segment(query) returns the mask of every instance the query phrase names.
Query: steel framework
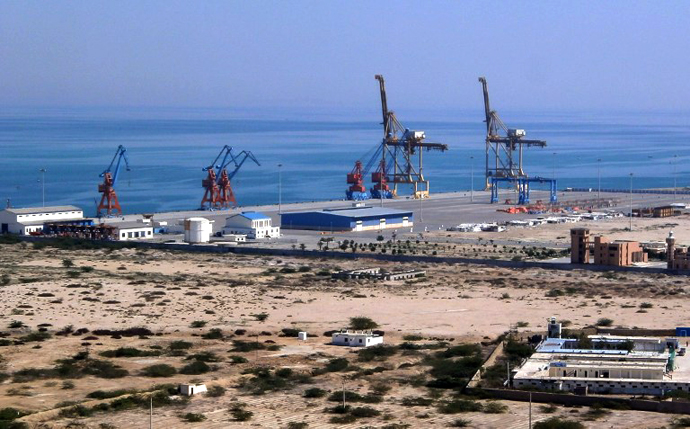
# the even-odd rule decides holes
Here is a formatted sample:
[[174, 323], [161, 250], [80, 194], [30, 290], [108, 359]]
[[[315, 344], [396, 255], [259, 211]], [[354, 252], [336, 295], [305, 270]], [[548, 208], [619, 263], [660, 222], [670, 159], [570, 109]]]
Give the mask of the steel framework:
[[115, 154], [109, 166], [98, 176], [104, 178], [103, 183], [99, 184], [98, 191], [103, 195], [97, 208], [98, 217], [103, 216], [104, 209], [106, 216], [121, 215], [122, 211], [115, 189], [122, 160], [124, 159], [127, 171], [130, 171], [130, 169], [124, 146], [120, 145], [117, 149]]
[[549, 183], [550, 193], [550, 203], [553, 204], [557, 203], [557, 181], [558, 180], [540, 177], [529, 178], [523, 177], [514, 178], [508, 177], [490, 177], [491, 199], [491, 203], [495, 203], [499, 201], [498, 196], [499, 182], [507, 182], [515, 185], [518, 191], [518, 204], [522, 205], [530, 203], [530, 188], [532, 183]]
[[413, 131], [406, 128], [398, 121], [394, 112], [388, 110], [384, 78], [382, 75], [374, 75], [379, 82], [382, 109], [383, 127], [384, 134], [381, 146], [381, 159], [378, 170], [374, 173], [372, 179], [383, 191], [388, 189], [387, 183], [393, 184], [393, 190], [389, 191], [391, 196], [397, 196], [398, 184], [411, 184], [413, 188], [413, 198], [426, 198], [429, 194], [429, 181], [423, 176], [423, 151], [438, 150], [443, 152], [448, 149], [447, 144], [424, 142], [425, 133], [421, 131]]
[[528, 177], [523, 168], [523, 146], [546, 147], [546, 141], [525, 139], [525, 130], [508, 128], [495, 111], [491, 110], [487, 82], [484, 77], [479, 77], [479, 81], [482, 85], [485, 111], [486, 133], [486, 191], [492, 187], [492, 177], [513, 179], [514, 184], [519, 184], [515, 179]]
[[[250, 151], [243, 151], [234, 155], [232, 147], [225, 145], [213, 162], [209, 166], [202, 169], [202, 171], [207, 171], [207, 178], [202, 180], [202, 186], [206, 189], [201, 202], [201, 208], [210, 210], [228, 208], [238, 205], [231, 184], [231, 180], [237, 173], [247, 159], [250, 159], [259, 166], [261, 165]], [[227, 169], [231, 163], [234, 164], [234, 169], [229, 173]], [[222, 157], [222, 162], [218, 162]]]

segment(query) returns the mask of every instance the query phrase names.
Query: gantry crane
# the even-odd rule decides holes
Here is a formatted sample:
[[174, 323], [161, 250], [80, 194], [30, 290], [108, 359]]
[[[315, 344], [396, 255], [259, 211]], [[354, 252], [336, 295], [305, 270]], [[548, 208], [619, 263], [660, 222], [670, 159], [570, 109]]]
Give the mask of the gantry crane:
[[[486, 77], [479, 77], [479, 81], [482, 84], [485, 110], [486, 134], [486, 170], [485, 174], [486, 184], [486, 190], [492, 189], [492, 184], [498, 184], [493, 178], [503, 181], [513, 182], [517, 187], [518, 179], [528, 179], [527, 175], [523, 169], [523, 146], [546, 147], [546, 141], [525, 139], [526, 133], [524, 129], [518, 129], [508, 128], [495, 111], [491, 111]], [[517, 152], [517, 162], [515, 158], [515, 152]]]
[[[216, 209], [229, 208], [232, 206], [236, 206], [237, 202], [231, 184], [231, 180], [237, 173], [247, 159], [250, 159], [260, 166], [259, 162], [250, 151], [243, 151], [236, 155], [231, 151], [234, 149], [226, 144], [211, 165], [202, 169], [208, 172], [207, 178], [202, 181], [202, 185], [205, 189], [205, 193], [201, 203], [201, 209]], [[231, 162], [234, 166], [233, 172], [228, 173], [227, 169]], [[222, 162], [218, 162], [222, 156]]]
[[[423, 151], [437, 150], [444, 151], [448, 149], [447, 144], [424, 142], [425, 133], [421, 131], [413, 131], [406, 128], [399, 122], [394, 112], [388, 109], [384, 78], [382, 75], [375, 75], [375, 79], [379, 81], [382, 111], [382, 122], [384, 135], [381, 146], [381, 158], [378, 169], [372, 175], [372, 180], [383, 190], [386, 195], [391, 197], [396, 196], [399, 184], [413, 184], [413, 198], [426, 198], [429, 194], [429, 181], [424, 179], [423, 170]], [[393, 183], [393, 191], [388, 190], [387, 183]], [[418, 157], [416, 162], [412, 157], [417, 153]]]
[[115, 190], [116, 185], [122, 160], [124, 159], [126, 170], [130, 171], [128, 160], [124, 146], [120, 145], [117, 149], [115, 154], [108, 168], [98, 176], [104, 179], [103, 183], [98, 185], [98, 190], [102, 195], [101, 201], [97, 208], [98, 216], [101, 217], [105, 209], [105, 216], [121, 215], [122, 211]]

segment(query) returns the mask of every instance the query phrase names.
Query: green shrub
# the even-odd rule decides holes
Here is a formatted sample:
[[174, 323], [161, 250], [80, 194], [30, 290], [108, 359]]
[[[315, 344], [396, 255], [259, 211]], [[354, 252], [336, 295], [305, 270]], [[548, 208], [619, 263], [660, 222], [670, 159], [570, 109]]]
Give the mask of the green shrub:
[[213, 397], [219, 397], [223, 396], [226, 392], [225, 388], [219, 385], [213, 385], [208, 387], [207, 391], [206, 396]]
[[230, 412], [233, 417], [235, 421], [247, 421], [251, 419], [253, 415], [253, 412], [246, 410], [240, 406], [236, 406], [230, 410]]
[[385, 360], [389, 357], [394, 355], [398, 352], [398, 348], [394, 346], [384, 345], [375, 345], [377, 346], [367, 347], [359, 351], [358, 356], [358, 361], [369, 362], [374, 360], [378, 360], [380, 361]]
[[156, 364], [143, 368], [141, 374], [147, 377], [169, 377], [174, 375], [178, 372], [175, 368], [167, 364]]
[[427, 406], [431, 405], [434, 401], [433, 399], [421, 397], [406, 397], [400, 402], [404, 406], [410, 407], [419, 406]]
[[27, 342], [41, 342], [52, 337], [51, 333], [46, 332], [34, 331], [26, 335], [19, 338], [20, 341]]
[[500, 414], [504, 413], [508, 411], [508, 407], [504, 404], [499, 402], [493, 401], [489, 401], [491, 402], [486, 403], [483, 408], [483, 412], [489, 414]]
[[347, 415], [334, 416], [329, 419], [329, 422], [335, 424], [346, 424], [355, 422], [358, 418], [352, 415], [346, 414]]
[[442, 352], [437, 353], [438, 357], [449, 358], [456, 357], [463, 356], [461, 357], [476, 355], [481, 352], [481, 347], [477, 344], [461, 344], [463, 345], [454, 346], [449, 348]]
[[223, 334], [221, 329], [217, 328], [213, 328], [206, 333], [202, 335], [203, 340], [204, 339], [221, 339], [223, 338]]
[[585, 427], [582, 423], [575, 421], [562, 419], [557, 417], [552, 417], [548, 419], [538, 422], [533, 425], [533, 429], [585, 429]]
[[244, 357], [236, 355], [233, 355], [229, 357], [231, 363], [236, 364], [245, 363], [249, 362], [247, 361], [249, 360]]
[[212, 352], [211, 352], [206, 351], [191, 355], [185, 358], [187, 360], [196, 360], [204, 362], [220, 362], [221, 358], [214, 353]]
[[198, 413], [187, 413], [183, 415], [182, 414], [181, 418], [186, 421], [189, 422], [201, 422], [206, 420], [207, 419], [205, 415]]
[[160, 356], [160, 352], [155, 350], [147, 351], [140, 350], [132, 347], [122, 347], [117, 349], [104, 351], [100, 353], [101, 356], [111, 358], [134, 357], [143, 357]]
[[450, 425], [450, 427], [469, 427], [469, 426], [471, 423], [471, 421], [466, 419], [455, 419]]
[[613, 322], [613, 320], [608, 318], [601, 318], [597, 320], [596, 325], [597, 326], [603, 327], [607, 327], [612, 326]]
[[177, 340], [170, 343], [169, 348], [171, 350], [185, 350], [189, 349], [194, 345], [190, 342], [189, 342], [181, 340]]
[[190, 325], [191, 328], [201, 328], [206, 326], [207, 322], [205, 321], [193, 321]]
[[375, 329], [380, 326], [370, 318], [361, 316], [357, 317], [350, 317], [350, 328], [356, 330], [368, 330]]
[[308, 423], [304, 422], [289, 422], [286, 427], [286, 429], [308, 429], [309, 425]]
[[330, 360], [327, 364], [324, 369], [328, 372], [337, 372], [345, 370], [349, 365], [348, 359], [343, 358], [335, 358]]
[[478, 402], [472, 400], [460, 399], [454, 399], [454, 400], [442, 402], [438, 407], [439, 412], [446, 414], [454, 414], [468, 412], [477, 412], [482, 410], [482, 404]]
[[88, 398], [95, 399], [103, 400], [101, 399], [108, 399], [130, 394], [135, 392], [134, 390], [120, 389], [115, 390], [107, 391], [98, 390], [91, 392], [85, 396]]
[[380, 416], [381, 412], [371, 407], [367, 406], [361, 407], [355, 407], [350, 410], [350, 414], [358, 418], [363, 417], [371, 417]]
[[233, 347], [230, 351], [237, 352], [248, 352], [258, 350], [263, 350], [267, 347], [263, 344], [255, 341], [233, 340]]
[[195, 360], [195, 361], [186, 365], [181, 368], [179, 372], [186, 375], [198, 375], [203, 374], [209, 372], [214, 369], [206, 363], [202, 361]]
[[320, 398], [325, 396], [327, 392], [325, 390], [318, 388], [315, 387], [313, 388], [306, 389], [303, 395], [306, 398]]
[[414, 334], [407, 334], [409, 335], [404, 335], [403, 338], [406, 341], [420, 341], [424, 339], [422, 336]]

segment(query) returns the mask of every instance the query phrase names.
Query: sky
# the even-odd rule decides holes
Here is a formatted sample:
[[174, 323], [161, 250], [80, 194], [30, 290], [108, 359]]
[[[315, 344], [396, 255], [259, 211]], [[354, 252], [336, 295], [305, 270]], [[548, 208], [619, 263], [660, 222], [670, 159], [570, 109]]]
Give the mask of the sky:
[[389, 104], [405, 109], [449, 111], [481, 108], [481, 89], [477, 76], [486, 76], [494, 105], [503, 109], [560, 110], [690, 110], [690, 2], [585, 1], [301, 1], [17, 1], [0, 1], [0, 107], [75, 106], [230, 108], [234, 109], [295, 108], [313, 112], [366, 109], [368, 114], [379, 109], [379, 94], [375, 74], [385, 75]]

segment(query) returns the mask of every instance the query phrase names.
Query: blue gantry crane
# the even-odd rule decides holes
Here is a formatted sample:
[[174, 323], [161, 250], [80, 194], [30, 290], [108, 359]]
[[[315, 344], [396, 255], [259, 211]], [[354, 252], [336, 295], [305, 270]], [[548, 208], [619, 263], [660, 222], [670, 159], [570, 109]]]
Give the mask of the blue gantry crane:
[[[259, 166], [261, 165], [251, 151], [243, 151], [234, 155], [232, 147], [225, 145], [216, 158], [208, 167], [202, 169], [208, 172], [207, 178], [202, 181], [202, 185], [205, 189], [205, 193], [201, 203], [201, 209], [217, 209], [228, 208], [232, 206], [236, 206], [237, 202], [231, 185], [231, 181], [238, 172], [247, 159], [250, 159]], [[228, 168], [231, 164], [234, 166], [231, 172], [228, 172]]]
[[104, 214], [107, 216], [121, 215], [122, 211], [118, 199], [115, 188], [119, 174], [121, 164], [123, 160], [127, 171], [131, 171], [126, 153], [126, 148], [120, 144], [117, 149], [115, 154], [110, 164], [99, 176], [104, 179], [103, 183], [99, 184], [98, 190], [102, 195], [101, 201], [97, 208], [99, 218]]

